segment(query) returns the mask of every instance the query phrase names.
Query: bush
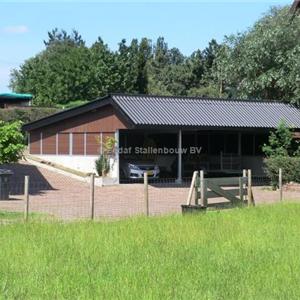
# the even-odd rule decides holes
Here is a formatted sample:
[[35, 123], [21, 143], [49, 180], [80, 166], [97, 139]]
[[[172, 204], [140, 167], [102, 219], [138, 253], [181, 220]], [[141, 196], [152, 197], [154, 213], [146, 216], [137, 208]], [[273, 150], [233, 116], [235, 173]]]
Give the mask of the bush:
[[293, 181], [296, 182], [300, 182], [300, 157], [299, 155], [300, 151], [299, 144], [293, 138], [293, 129], [287, 126], [287, 124], [283, 121], [281, 121], [278, 127], [275, 131], [270, 133], [268, 144], [264, 144], [263, 151], [267, 157], [265, 160], [265, 169], [266, 173], [270, 179], [273, 187], [276, 188], [278, 185], [278, 178], [279, 168], [283, 169], [282, 170], [283, 182], [285, 183]]
[[22, 156], [24, 148], [24, 137], [21, 132], [21, 128], [22, 122], [18, 121], [10, 123], [6, 123], [0, 120], [0, 164], [6, 163], [17, 162]]
[[110, 166], [109, 159], [106, 155], [102, 154], [101, 154], [97, 160], [95, 162], [96, 170], [99, 176], [106, 176], [110, 170]]
[[283, 182], [287, 183], [292, 181], [300, 183], [300, 157], [282, 156], [271, 156], [273, 157], [266, 158], [265, 161], [265, 166], [266, 166], [265, 170], [268, 176], [271, 180], [272, 185], [274, 188], [278, 186], [278, 178], [279, 168], [283, 169], [282, 170]]

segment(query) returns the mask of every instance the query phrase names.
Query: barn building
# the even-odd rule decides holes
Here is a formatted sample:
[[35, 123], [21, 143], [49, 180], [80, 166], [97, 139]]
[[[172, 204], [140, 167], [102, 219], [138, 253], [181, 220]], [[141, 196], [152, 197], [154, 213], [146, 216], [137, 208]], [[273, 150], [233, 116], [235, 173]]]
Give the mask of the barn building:
[[200, 98], [196, 97], [176, 97], [120, 94], [112, 94], [77, 107], [63, 111], [28, 124], [22, 128], [29, 133], [29, 153], [44, 160], [82, 171], [87, 172], [95, 172], [95, 160], [103, 150], [103, 141], [108, 137], [115, 137], [116, 149], [111, 158], [111, 171], [109, 175], [115, 182], [119, 182], [122, 175], [122, 165], [126, 162], [152, 160], [159, 166], [161, 177], [175, 178], [179, 181], [184, 177], [190, 177], [194, 170], [204, 169], [209, 175], [236, 174], [245, 168], [251, 168], [254, 175], [263, 175], [263, 159], [262, 146], [267, 140], [269, 133], [283, 120], [297, 131], [300, 131], [300, 110], [293, 105], [274, 101], [234, 100]]

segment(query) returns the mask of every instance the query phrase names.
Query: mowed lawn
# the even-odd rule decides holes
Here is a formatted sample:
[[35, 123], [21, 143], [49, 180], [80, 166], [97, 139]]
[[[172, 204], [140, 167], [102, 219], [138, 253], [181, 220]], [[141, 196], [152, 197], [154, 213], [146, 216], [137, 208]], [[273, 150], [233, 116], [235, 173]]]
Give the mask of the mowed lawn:
[[0, 231], [0, 299], [19, 299], [300, 299], [300, 205], [291, 203], [215, 212], [191, 216], [174, 216], [154, 218], [136, 218], [111, 222], [89, 222], [77, 223], [39, 222], [35, 221], [24, 224], [20, 223], [1, 226]]

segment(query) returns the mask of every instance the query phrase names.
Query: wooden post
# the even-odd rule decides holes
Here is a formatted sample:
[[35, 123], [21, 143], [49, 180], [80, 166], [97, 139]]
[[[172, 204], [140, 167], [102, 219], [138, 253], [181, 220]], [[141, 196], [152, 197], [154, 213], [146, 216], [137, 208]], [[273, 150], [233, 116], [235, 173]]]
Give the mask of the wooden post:
[[25, 221], [28, 221], [29, 209], [29, 176], [25, 176], [24, 187], [24, 196], [25, 206], [24, 215]]
[[[243, 176], [242, 174], [243, 178], [247, 178], [247, 170], [245, 169], [243, 169]], [[244, 181], [243, 186], [243, 193], [245, 193], [246, 189], [246, 184]], [[246, 200], [246, 195], [244, 195], [243, 200]]]
[[145, 208], [145, 212], [146, 216], [149, 216], [149, 203], [148, 186], [148, 175], [146, 171], [144, 174], [144, 194]]
[[200, 184], [199, 172], [196, 171], [196, 177], [194, 185], [195, 195], [194, 194], [195, 200], [195, 205], [198, 205], [199, 204], [200, 192], [199, 190], [201, 183]]
[[201, 202], [201, 206], [206, 207], [207, 207], [207, 202], [206, 191], [206, 187], [204, 177], [204, 172], [202, 169], [200, 172], [200, 186]]
[[247, 192], [248, 196], [247, 194], [248, 206], [249, 206], [253, 204], [252, 186], [252, 174], [251, 169], [248, 169], [248, 194]]
[[91, 174], [90, 177], [90, 210], [91, 216], [90, 214], [91, 220], [94, 220], [95, 214], [94, 210], [94, 206], [95, 196], [94, 198], [95, 191], [94, 193], [95, 189], [95, 174]]
[[177, 147], [178, 149], [178, 164], [177, 169], [178, 167], [177, 176], [177, 180], [175, 180], [179, 183], [182, 183], [182, 130], [179, 130], [178, 135], [178, 143]]
[[188, 196], [187, 201], [187, 205], [190, 205], [191, 204], [191, 200], [195, 184], [197, 176], [198, 176], [198, 172], [196, 171], [194, 171], [193, 174], [192, 180]]
[[283, 194], [282, 179], [282, 168], [279, 168], [279, 200], [282, 201], [283, 199]]
[[243, 182], [243, 177], [239, 177], [239, 195], [241, 203], [243, 203], [244, 199], [244, 195]]

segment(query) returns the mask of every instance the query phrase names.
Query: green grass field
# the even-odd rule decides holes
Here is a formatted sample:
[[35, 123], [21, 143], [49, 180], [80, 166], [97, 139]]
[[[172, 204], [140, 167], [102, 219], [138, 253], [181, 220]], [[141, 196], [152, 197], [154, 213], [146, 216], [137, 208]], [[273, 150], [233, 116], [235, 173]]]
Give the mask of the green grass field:
[[0, 226], [0, 299], [7, 299], [300, 299], [300, 204], [279, 204], [252, 208], [240, 209], [189, 216], [174, 216], [155, 218], [136, 218], [112, 222], [84, 223], [30, 222], [26, 224], [19, 223]]
[[24, 213], [17, 212], [1, 211], [0, 212], [0, 221], [3, 220], [10, 220], [19, 219], [24, 217]]

